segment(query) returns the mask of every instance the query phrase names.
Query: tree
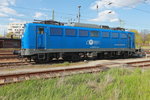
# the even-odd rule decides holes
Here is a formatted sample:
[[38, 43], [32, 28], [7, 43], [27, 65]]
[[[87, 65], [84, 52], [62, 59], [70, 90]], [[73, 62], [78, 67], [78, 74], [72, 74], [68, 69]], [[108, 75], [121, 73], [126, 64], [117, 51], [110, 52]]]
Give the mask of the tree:
[[8, 38], [12, 38], [16, 39], [20, 37], [14, 36], [16, 35], [12, 32], [9, 33], [7, 33], [6, 36]]
[[149, 44], [150, 42], [150, 34], [149, 36], [150, 32], [150, 31], [145, 29], [141, 31], [141, 35], [144, 46], [145, 44]]
[[134, 32], [135, 34], [135, 39], [136, 47], [140, 47], [143, 43], [141, 35], [137, 30], [133, 29], [131, 30], [130, 31], [130, 32]]
[[2, 37], [4, 36], [0, 34], [0, 37]]
[[146, 36], [147, 40], [146, 39], [146, 44], [150, 45], [150, 34], [149, 32]]
[[10, 32], [5, 35], [7, 36], [5, 37], [10, 38], [15, 34], [13, 32]]

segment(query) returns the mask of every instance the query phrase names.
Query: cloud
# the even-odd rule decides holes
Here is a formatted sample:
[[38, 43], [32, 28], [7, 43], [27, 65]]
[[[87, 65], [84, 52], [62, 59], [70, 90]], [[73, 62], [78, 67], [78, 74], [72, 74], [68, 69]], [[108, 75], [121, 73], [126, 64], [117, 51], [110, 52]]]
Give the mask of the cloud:
[[98, 17], [94, 19], [90, 19], [89, 21], [103, 22], [107, 21], [110, 22], [115, 22], [119, 21], [118, 15], [117, 15], [115, 11], [110, 10], [106, 10], [102, 12], [99, 12]]
[[19, 21], [17, 19], [13, 18], [9, 18], [9, 21]]
[[34, 16], [33, 17], [35, 18], [39, 18], [43, 16], [43, 13], [39, 12], [36, 12]]
[[22, 20], [14, 18], [9, 18], [9, 21], [19, 23], [27, 23], [23, 20]]
[[44, 13], [40, 12], [35, 12], [34, 16], [32, 17], [37, 18], [39, 18], [44, 19], [49, 17]]
[[[108, 10], [106, 9], [117, 8], [125, 7], [128, 8], [133, 8], [137, 6], [138, 4], [143, 3], [149, 3], [150, 5], [150, 0], [97, 0], [93, 3], [92, 3], [90, 8], [93, 10], [101, 9], [99, 10], [106, 10], [98, 13], [98, 17], [94, 19], [89, 20], [92, 21], [98, 21], [102, 22], [105, 21], [110, 22], [114, 22], [119, 21], [118, 14], [114, 11]], [[112, 11], [111, 12], [111, 13], [108, 12]]]
[[4, 6], [15, 5], [16, 1], [17, 0], [0, 0], [0, 6]]
[[7, 14], [8, 16], [8, 14], [18, 16], [25, 16], [22, 14], [17, 13], [17, 11], [11, 8], [7, 7], [5, 7], [1, 6], [0, 8], [0, 12], [3, 13]]
[[50, 9], [44, 8], [40, 8], [40, 10], [48, 11], [52, 11]]
[[144, 0], [146, 4], [147, 3], [150, 3], [150, 0]]
[[126, 7], [134, 7], [139, 4], [145, 2], [146, 3], [150, 3], [150, 0], [98, 0], [96, 1], [91, 5], [91, 9], [96, 10], [98, 6], [98, 9], [110, 8], [117, 7], [115, 8]]
[[3, 13], [0, 13], [0, 17], [7, 17], [9, 16]]
[[[17, 0], [0, 0], [0, 13], [7, 15], [7, 16], [11, 15], [20, 16], [25, 16], [22, 14], [20, 14], [15, 10], [9, 7], [10, 6], [15, 5], [16, 1]], [[0, 15], [0, 17], [1, 17], [1, 16]], [[3, 15], [3, 17], [4, 17], [4, 16]]]

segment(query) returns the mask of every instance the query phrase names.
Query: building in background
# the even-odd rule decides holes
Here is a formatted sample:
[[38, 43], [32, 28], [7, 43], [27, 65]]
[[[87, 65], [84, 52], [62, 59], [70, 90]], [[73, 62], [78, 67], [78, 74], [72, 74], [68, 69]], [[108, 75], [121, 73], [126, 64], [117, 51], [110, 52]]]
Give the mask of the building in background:
[[10, 23], [8, 26], [7, 31], [8, 29], [7, 33], [12, 33], [16, 35], [17, 36], [21, 36], [23, 34], [24, 30], [24, 24], [26, 23]]

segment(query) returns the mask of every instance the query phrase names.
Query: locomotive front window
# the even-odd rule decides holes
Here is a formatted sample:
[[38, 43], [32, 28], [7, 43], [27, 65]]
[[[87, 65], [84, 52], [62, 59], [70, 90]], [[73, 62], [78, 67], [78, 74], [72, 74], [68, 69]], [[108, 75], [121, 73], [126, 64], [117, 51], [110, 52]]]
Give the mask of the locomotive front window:
[[99, 37], [99, 32], [97, 31], [91, 31], [90, 34], [91, 32], [91, 37]]
[[84, 30], [79, 30], [79, 36], [88, 36], [88, 31]]
[[39, 28], [38, 29], [38, 33], [40, 34], [44, 34], [44, 29], [45, 28], [41, 27]]
[[76, 36], [76, 30], [74, 29], [66, 29], [65, 31], [67, 36]]
[[60, 35], [58, 36], [62, 35], [63, 31], [61, 28], [50, 28], [50, 35]]

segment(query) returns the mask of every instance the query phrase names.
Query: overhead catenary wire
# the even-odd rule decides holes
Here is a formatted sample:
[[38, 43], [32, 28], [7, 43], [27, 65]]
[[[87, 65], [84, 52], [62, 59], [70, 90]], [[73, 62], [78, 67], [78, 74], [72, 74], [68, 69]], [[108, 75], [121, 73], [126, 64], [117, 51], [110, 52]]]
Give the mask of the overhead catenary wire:
[[[39, 11], [50, 13], [48, 12], [52, 12], [52, 10], [48, 9], [42, 9], [38, 8], [40, 9], [32, 8], [21, 7], [15, 6], [11, 6], [9, 7], [20, 9], [24, 9], [30, 11], [32, 10], [35, 11], [39, 12], [37, 11], [41, 12]], [[76, 14], [72, 14], [58, 11], [55, 11], [56, 16], [58, 17], [63, 16], [61, 15], [70, 16], [67, 20], [72, 19], [77, 19], [76, 16]], [[20, 19], [29, 20], [27, 19], [31, 20], [35, 18], [29, 18], [31, 19], [27, 18], [23, 18], [20, 16], [21, 17], [17, 16], [13, 16], [14, 19], [16, 17], [18, 19]], [[85, 18], [84, 19], [82, 18], [81, 20], [86, 20], [93, 19], [93, 17], [81, 16]], [[13, 17], [8, 16], [10, 17], [6, 16], [8, 17], [0, 17], [1, 18], [11, 18]], [[30, 17], [29, 15], [28, 17]], [[33, 17], [33, 16], [32, 15], [32, 17]], [[50, 17], [50, 16], [49, 15], [49, 17]], [[62, 18], [63, 17], [61, 17], [61, 18]], [[73, 18], [74, 17], [76, 18]]]
[[[50, 9], [46, 9], [38, 8], [40, 9], [36, 8], [30, 8], [17, 6], [12, 6], [12, 5], [9, 7], [22, 9], [31, 10], [42, 11], [47, 12], [51, 12], [54, 11]], [[150, 11], [145, 10], [137, 8], [136, 8], [129, 6], [128, 6], [117, 4], [118, 5], [130, 8], [143, 12], [150, 14]], [[56, 13], [63, 14], [67, 15], [76, 16], [76, 14], [66, 13], [67, 12], [62, 12], [55, 10]], [[108, 5], [112, 5], [113, 3], [114, 2], [109, 2]], [[82, 16], [82, 17], [91, 18], [93, 17]], [[147, 0], [145, 0], [141, 3], [144, 3], [144, 5]], [[2, 6], [1, 3], [0, 6]], [[116, 4], [116, 3], [115, 2], [115, 4]]]
[[[13, 8], [17, 8], [18, 9], [19, 8], [19, 9], [25, 9], [26, 10], [44, 11], [44, 12], [48, 12], [48, 13], [54, 11], [50, 9], [42, 9], [42, 8], [40, 8], [38, 9], [38, 8], [27, 8], [27, 7], [19, 7], [19, 6], [9, 6]], [[129, 6], [124, 6], [124, 5], [121, 5], [119, 4], [120, 6], [128, 7], [128, 8], [131, 8], [136, 10], [150, 14], [150, 11], [144, 10], [143, 9], [134, 8]], [[66, 13], [65, 12], [60, 12], [60, 11], [55, 10], [55, 13], [61, 14], [61, 15], [64, 14], [68, 16], [76, 16], [76, 14]], [[82, 15], [82, 17], [84, 17], [84, 19], [93, 19], [93, 17], [87, 17], [87, 16], [84, 16]], [[110, 5], [113, 4], [113, 2], [108, 3], [108, 5]], [[118, 5], [118, 4], [117, 4]], [[71, 18], [70, 19], [71, 19]]]
[[145, 13], [150, 14], [150, 11], [145, 10], [133, 7], [121, 4], [113, 3], [114, 2], [109, 2], [108, 5], [112, 5], [113, 4], [118, 6], [122, 6], [124, 8], [131, 8], [138, 11]]
[[[44, 11], [50, 13], [48, 12], [52, 12], [52, 10], [50, 9], [34, 8], [21, 7], [17, 6], [10, 6], [11, 8], [22, 9], [28, 10], [31, 11], [31, 10], [38, 11]], [[71, 16], [75, 17], [77, 15], [75, 14], [68, 13], [57, 11], [58, 10], [54, 11], [58, 14], [56, 14], [58, 18], [67, 19], [67, 18], [60, 17], [63, 15], [61, 14], [65, 14], [67, 16]], [[9, 16], [7, 17], [0, 17], [1, 18], [5, 19], [6, 18], [15, 18], [25, 20], [33, 20], [34, 18], [29, 17], [31, 16], [26, 16], [26, 18], [24, 18], [19, 16], [15, 17], [17, 16]], [[131, 6], [127, 6], [121, 5], [122, 6], [134, 9], [142, 12], [150, 14], [150, 12], [146, 10], [141, 9], [132, 7]], [[82, 19], [82, 21], [85, 20], [83, 21], [88, 20], [92, 18], [93, 20], [93, 17], [89, 17], [82, 15], [81, 21]], [[68, 17], [68, 19], [73, 19], [74, 21], [78, 19], [76, 18]], [[110, 6], [112, 3], [109, 3]]]

